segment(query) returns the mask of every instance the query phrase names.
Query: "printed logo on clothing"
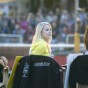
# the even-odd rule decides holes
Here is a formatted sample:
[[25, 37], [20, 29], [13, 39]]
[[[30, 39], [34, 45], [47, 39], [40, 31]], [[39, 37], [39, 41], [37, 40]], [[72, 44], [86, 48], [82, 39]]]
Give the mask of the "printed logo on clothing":
[[23, 71], [22, 77], [27, 77], [28, 76], [28, 72], [30, 65], [26, 62], [24, 66]]
[[49, 66], [51, 64], [47, 62], [36, 62], [38, 63], [34, 63], [35, 68], [37, 66]]

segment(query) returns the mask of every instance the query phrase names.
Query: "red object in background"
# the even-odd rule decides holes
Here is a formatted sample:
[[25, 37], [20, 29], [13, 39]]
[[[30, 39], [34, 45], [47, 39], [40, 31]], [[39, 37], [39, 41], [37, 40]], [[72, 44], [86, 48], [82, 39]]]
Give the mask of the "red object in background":
[[66, 56], [55, 56], [54, 59], [57, 63], [61, 65], [65, 65], [66, 63]]
[[[66, 63], [66, 56], [58, 55], [60, 56], [55, 56], [54, 59], [57, 63], [61, 65], [65, 65]], [[15, 58], [13, 59], [9, 59], [9, 64], [8, 64], [10, 69], [11, 69], [14, 63]]]
[[8, 65], [11, 70], [12, 68], [14, 63], [14, 59], [9, 59], [8, 62], [9, 62]]

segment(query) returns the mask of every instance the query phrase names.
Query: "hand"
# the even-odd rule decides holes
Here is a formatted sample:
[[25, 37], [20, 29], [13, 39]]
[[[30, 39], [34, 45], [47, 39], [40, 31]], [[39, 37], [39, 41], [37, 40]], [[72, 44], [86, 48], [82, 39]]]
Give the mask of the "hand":
[[1, 63], [4, 67], [8, 65], [8, 59], [7, 61], [6, 57], [2, 56], [0, 57], [1, 59], [0, 60], [2, 60]]
[[0, 66], [1, 64], [4, 68], [5, 65], [1, 59], [0, 60]]

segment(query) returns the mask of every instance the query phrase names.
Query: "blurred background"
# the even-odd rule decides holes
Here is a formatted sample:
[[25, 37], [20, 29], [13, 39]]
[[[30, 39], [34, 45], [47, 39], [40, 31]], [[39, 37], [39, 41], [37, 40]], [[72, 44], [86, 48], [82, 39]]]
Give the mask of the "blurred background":
[[85, 49], [83, 44], [84, 40], [83, 40], [85, 28], [88, 24], [88, 0], [0, 0], [0, 56], [6, 56], [9, 61], [9, 67], [12, 68], [14, 60], [16, 56], [21, 56], [28, 55], [30, 46], [35, 30], [36, 25], [40, 22], [42, 21], [46, 21], [50, 23], [52, 25], [53, 31], [53, 38], [51, 43], [52, 45], [52, 54], [55, 55], [55, 58], [54, 58], [57, 62], [61, 64], [65, 64], [66, 62], [66, 56], [69, 54], [74, 52], [74, 45], [75, 47], [74, 38], [74, 34], [77, 32], [79, 34], [79, 38], [80, 42], [76, 41], [77, 42], [78, 42], [80, 48], [78, 52], [83, 52]]

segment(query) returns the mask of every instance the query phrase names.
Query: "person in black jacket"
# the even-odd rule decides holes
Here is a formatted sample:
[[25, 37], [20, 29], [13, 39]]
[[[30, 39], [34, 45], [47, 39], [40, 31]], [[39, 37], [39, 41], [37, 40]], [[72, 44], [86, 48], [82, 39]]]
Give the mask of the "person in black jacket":
[[72, 63], [70, 69], [69, 80], [70, 88], [76, 88], [76, 83], [78, 83], [82, 85], [88, 85], [88, 55], [81, 55], [77, 57]]
[[25, 56], [20, 59], [22, 60], [20, 60], [16, 70], [14, 79], [13, 86], [12, 88], [63, 88], [63, 83], [62, 70], [61, 66], [56, 63], [52, 58], [45, 56], [35, 55], [31, 55], [29, 56]]
[[[79, 85], [88, 85], [88, 26], [85, 31], [84, 38], [84, 43], [86, 48], [86, 52], [82, 55], [81, 55], [76, 58], [75, 59], [72, 63], [70, 67], [69, 80], [69, 82], [70, 88], [76, 88], [76, 83], [81, 84]], [[85, 88], [84, 86], [83, 88]], [[88, 86], [87, 86], [87, 87], [88, 87]]]

